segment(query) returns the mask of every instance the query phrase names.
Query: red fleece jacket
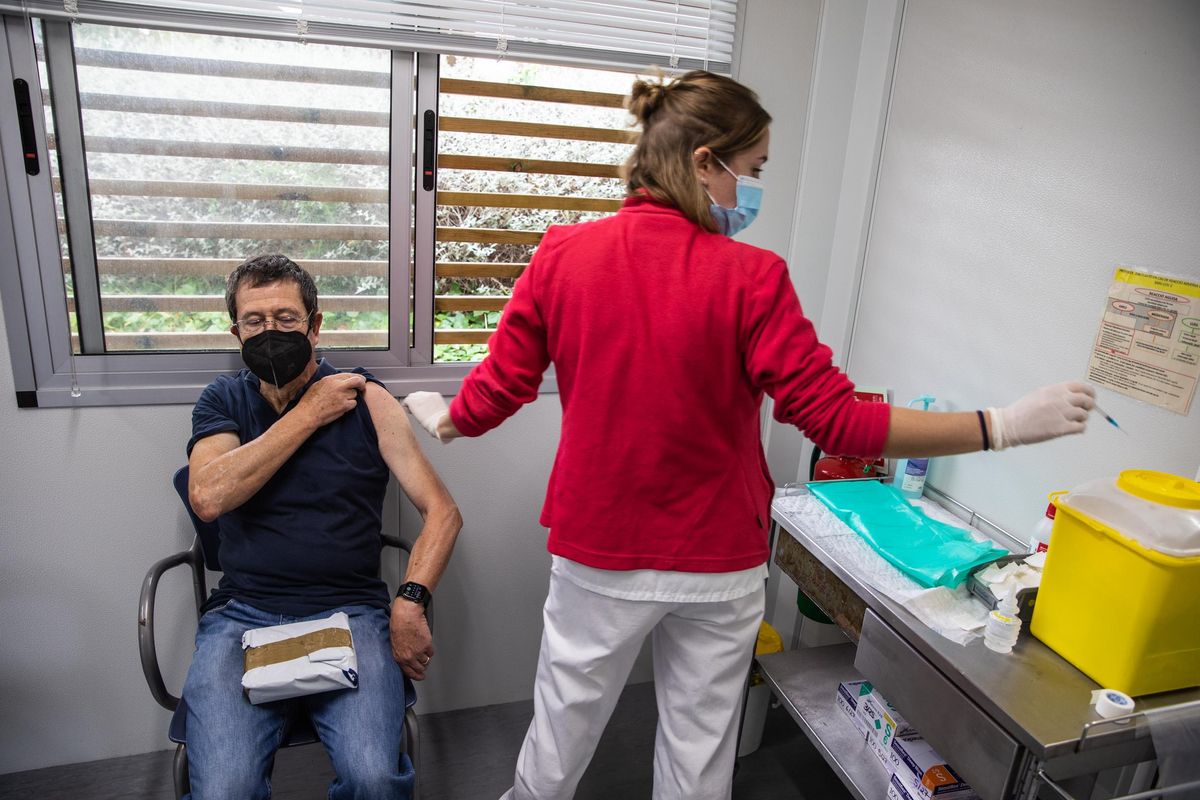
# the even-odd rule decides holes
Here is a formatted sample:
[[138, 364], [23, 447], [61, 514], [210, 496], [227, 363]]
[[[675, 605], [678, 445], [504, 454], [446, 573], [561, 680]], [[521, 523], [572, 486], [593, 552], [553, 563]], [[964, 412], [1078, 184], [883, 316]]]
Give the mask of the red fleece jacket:
[[796, 425], [826, 452], [874, 457], [882, 453], [888, 429], [888, 405], [856, 402], [850, 380], [831, 363], [831, 350], [817, 341], [812, 324], [803, 314], [783, 260], [772, 253], [703, 230], [672, 207], [632, 197], [616, 215], [598, 221], [549, 229], [528, 267], [519, 279], [490, 344], [490, 354], [470, 372], [449, 410], [458, 431], [474, 437], [494, 427], [535, 398], [545, 369], [554, 362], [563, 412], [561, 437], [541, 517], [550, 552], [593, 567], [618, 570], [645, 568], [702, 572], [736, 571], [761, 564], [768, 558], [767, 524], [773, 488], [760, 442], [759, 408], [764, 392], [774, 398], [776, 419]]

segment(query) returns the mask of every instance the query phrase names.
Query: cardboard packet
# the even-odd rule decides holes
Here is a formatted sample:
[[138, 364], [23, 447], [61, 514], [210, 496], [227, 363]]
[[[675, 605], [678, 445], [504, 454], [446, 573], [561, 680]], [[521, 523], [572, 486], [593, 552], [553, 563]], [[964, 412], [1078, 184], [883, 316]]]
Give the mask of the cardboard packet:
[[859, 698], [857, 714], [868, 729], [868, 736], [875, 739], [885, 754], [896, 735], [915, 732], [902, 716], [882, 695], [877, 689], [873, 688], [870, 693]]
[[941, 757], [931, 745], [915, 732], [910, 731], [892, 738], [888, 755], [895, 778], [901, 782], [915, 800], [978, 800], [978, 794]]
[[870, 693], [873, 687], [870, 682], [862, 680], [840, 682], [837, 690], [836, 701], [837, 707], [847, 715], [854, 726], [864, 737], [868, 735], [868, 728], [866, 722], [858, 716], [858, 706], [860, 702], [860, 698]]

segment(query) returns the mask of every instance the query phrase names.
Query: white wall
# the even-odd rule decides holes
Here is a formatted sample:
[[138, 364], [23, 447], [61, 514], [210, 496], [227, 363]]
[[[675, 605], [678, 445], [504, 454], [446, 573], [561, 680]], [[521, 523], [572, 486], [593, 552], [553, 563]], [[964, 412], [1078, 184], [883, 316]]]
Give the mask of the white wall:
[[[0, 325], [0, 413], [5, 434], [0, 473], [2, 556], [0, 560], [0, 734], [0, 773], [164, 749], [168, 714], [153, 703], [142, 676], [136, 648], [136, 602], [142, 576], [154, 560], [187, 546], [192, 534], [168, 481], [182, 461], [190, 428], [189, 406], [17, 410], [4, 327]], [[436, 593], [434, 621], [438, 655], [430, 678], [419, 687], [421, 713], [531, 698], [549, 564], [544, 530], [536, 523], [559, 431], [558, 396], [546, 395], [483, 439], [425, 447], [462, 509], [466, 523], [450, 567]], [[804, 102], [791, 99], [806, 86], [816, 0], [749, 0], [742, 76], [761, 92], [782, 133], [773, 146], [768, 206], [754, 230], [763, 245], [785, 252], [789, 240]], [[159, 628], [168, 686], [179, 687], [191, 653], [190, 587], [181, 573], [161, 589], [159, 613], [162, 619], [179, 621]], [[648, 663], [643, 654], [630, 679], [649, 679]], [[416, 516], [409, 507], [402, 515], [404, 532], [413, 534]]]
[[[1114, 267], [1124, 263], [1200, 279], [1200, 5], [1188, 0], [965, 3], [954, 0], [909, 0], [906, 4], [849, 365], [855, 381], [892, 386], [901, 400], [929, 391], [954, 410], [1006, 404], [1038, 385], [1084, 377]], [[1044, 510], [1047, 493], [1128, 468], [1159, 469], [1191, 477], [1200, 462], [1200, 402], [1184, 417], [1101, 388], [1099, 401], [1132, 435], [1123, 437], [1094, 415], [1089, 433], [1040, 446], [934, 460], [930, 481], [1012, 531], [1025, 532]]]

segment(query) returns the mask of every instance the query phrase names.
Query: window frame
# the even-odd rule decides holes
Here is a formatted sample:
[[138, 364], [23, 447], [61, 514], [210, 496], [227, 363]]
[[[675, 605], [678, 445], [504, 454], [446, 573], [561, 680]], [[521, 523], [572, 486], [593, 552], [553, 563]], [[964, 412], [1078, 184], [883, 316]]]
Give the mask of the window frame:
[[[511, 57], [523, 62], [630, 70], [656, 63], [672, 72], [704, 67], [727, 73], [739, 54], [742, 7], [737, 0], [687, 0], [689, 13], [674, 9], [675, 29], [667, 51], [660, 34], [657, 44], [612, 49], [612, 34], [555, 37], [505, 26], [504, 8], [499, 9], [499, 32], [493, 36], [494, 19], [469, 36], [430, 23], [400, 32], [374, 22], [365, 27], [309, 9], [312, 17], [266, 14], [238, 15], [219, 5], [184, 9], [147, 2], [132, 5], [93, 0], [60, 6], [56, 0], [24, 0], [20, 5], [0, 0], [0, 79], [0, 103], [15, 108], [14, 78], [25, 80], [36, 97], [31, 113], [40, 173], [27, 176], [18, 115], [0, 116], [0, 174], [6, 182], [0, 197], [0, 296], [19, 408], [191, 403], [215, 376], [241, 368], [239, 352], [107, 350], [79, 92], [72, 24], [77, 20], [116, 26], [365, 47], [391, 53], [388, 202], [388, 347], [319, 349], [341, 367], [362, 366], [374, 373], [397, 396], [419, 388], [454, 394], [475, 362], [436, 362], [437, 174], [428, 190], [416, 179], [425, 160], [424, 119], [432, 114], [437, 161], [440, 88], [438, 74], [442, 55]], [[33, 26], [44, 25], [45, 64], [56, 137], [55, 163], [50, 158]], [[617, 24], [635, 27], [635, 19], [669, 18], [668, 0], [628, 0], [629, 14]], [[65, 296], [58, 202], [66, 219], [73, 297]], [[82, 354], [73, 354], [71, 324], [72, 302]], [[540, 392], [557, 392], [552, 366], [544, 377]], [[708, 29], [698, 28], [697, 12], [707, 1]], [[53, 184], [54, 165], [62, 172], [61, 191], [56, 195]], [[703, 31], [704, 52], [696, 53], [697, 29]], [[513, 6], [514, 15], [543, 13]], [[562, 23], [561, 14], [546, 12], [545, 19]]]
[[[239, 352], [122, 352], [72, 354], [49, 150], [40, 88], [36, 90], [33, 118], [40, 169], [38, 175], [26, 175], [16, 114], [0, 117], [0, 172], [6, 181], [0, 202], [0, 261], [17, 265], [0, 271], [0, 286], [18, 407], [68, 407], [194, 403], [202, 389], [218, 375], [242, 368]], [[440, 55], [395, 48], [391, 50], [392, 75], [389, 144], [389, 197], [412, 198], [412, 202], [388, 202], [389, 347], [385, 349], [339, 349], [328, 352], [333, 363], [340, 368], [365, 367], [397, 397], [418, 389], [454, 394], [474, 363], [433, 363], [433, 322], [436, 221], [436, 172], [433, 189], [427, 190], [415, 179], [427, 146], [421, 123], [427, 110], [433, 113], [436, 152]], [[0, 61], [0, 104], [15, 109], [14, 79], [23, 78], [33, 91], [41, 87], [32, 26], [46, 23], [46, 59], [55, 119], [63, 182], [63, 206], [69, 220], [85, 214], [87, 225], [67, 224], [80, 337], [84, 349], [104, 348], [87, 173], [69, 22], [1, 14], [4, 59]], [[557, 392], [552, 366], [539, 390]]]

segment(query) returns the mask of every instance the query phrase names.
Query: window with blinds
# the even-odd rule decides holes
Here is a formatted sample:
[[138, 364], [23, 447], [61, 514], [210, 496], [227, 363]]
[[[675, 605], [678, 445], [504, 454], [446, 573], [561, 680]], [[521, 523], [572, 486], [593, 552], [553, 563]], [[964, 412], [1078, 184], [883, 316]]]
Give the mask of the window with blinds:
[[[63, 187], [56, 136], [49, 136], [73, 352], [85, 353], [74, 287], [77, 271], [96, 284], [102, 351], [237, 350], [224, 300], [224, 278], [244, 257], [267, 252], [283, 252], [314, 274], [320, 292], [323, 348], [383, 349], [389, 345], [389, 127], [390, 55], [380, 51], [82, 24], [72, 30], [88, 202], [69, 220]], [[619, 170], [637, 138], [622, 103], [634, 76], [623, 72], [456, 56], [440, 57], [437, 104], [433, 362], [479, 360], [519, 275], [548, 226], [595, 219], [618, 209], [624, 192]], [[43, 92], [50, 97], [44, 37], [40, 35]], [[53, 103], [45, 103], [48, 130], [53, 130]], [[409, 186], [392, 202], [411, 203]], [[86, 257], [70, 259], [72, 243]], [[405, 241], [402, 262], [414, 257]]]
[[[65, 31], [51, 23], [39, 47], [43, 89], [50, 100], [45, 41], [72, 37], [87, 183], [64, 188], [59, 165], [81, 155], [59, 150], [56, 136], [48, 138], [64, 253], [63, 266], [75, 353], [82, 353], [79, 319], [90, 320], [72, 288], [80, 277], [98, 284], [96, 318], [102, 352], [237, 349], [224, 299], [225, 276], [246, 257], [271, 251], [287, 254], [315, 275], [324, 319], [322, 347], [384, 348], [388, 343], [388, 215], [390, 54], [384, 51], [84, 24]], [[68, 208], [71, 192], [86, 188], [88, 203]], [[47, 124], [52, 125], [54, 104], [46, 102]]]
[[548, 226], [595, 219], [618, 210], [625, 190], [619, 171], [638, 135], [627, 126], [630, 119], [622, 104], [634, 78], [629, 73], [448, 56], [440, 64], [434, 352], [436, 361], [474, 360], [482, 356], [512, 288]]
[[314, 43], [351, 44], [425, 52], [453, 52], [465, 54], [504, 54], [510, 57], [641, 68], [653, 64], [682, 69], [703, 68], [728, 74], [736, 44], [737, 0], [441, 0], [435, 3], [424, 0], [275, 0], [122, 0], [0, 0], [0, 11], [71, 20], [188, 29], [257, 36], [290, 37]]
[[728, 70], [735, 49], [736, 0], [451, 0], [439, 3], [382, 0], [226, 3], [205, 0], [0, 0], [0, 79], [30, 88], [26, 107], [0, 117], [0, 139], [7, 163], [24, 163], [27, 172], [8, 171], [18, 269], [0, 273], [19, 404], [64, 406], [192, 401], [214, 375], [241, 366], [223, 295], [225, 277], [242, 259], [265, 252], [284, 252], [315, 274], [320, 294], [323, 350], [354, 351], [334, 363], [365, 366], [399, 395], [420, 387], [453, 391], [469, 363], [483, 357], [513, 287], [548, 226], [596, 219], [618, 210], [624, 191], [620, 170], [638, 136], [622, 104], [634, 78], [659, 68]]

